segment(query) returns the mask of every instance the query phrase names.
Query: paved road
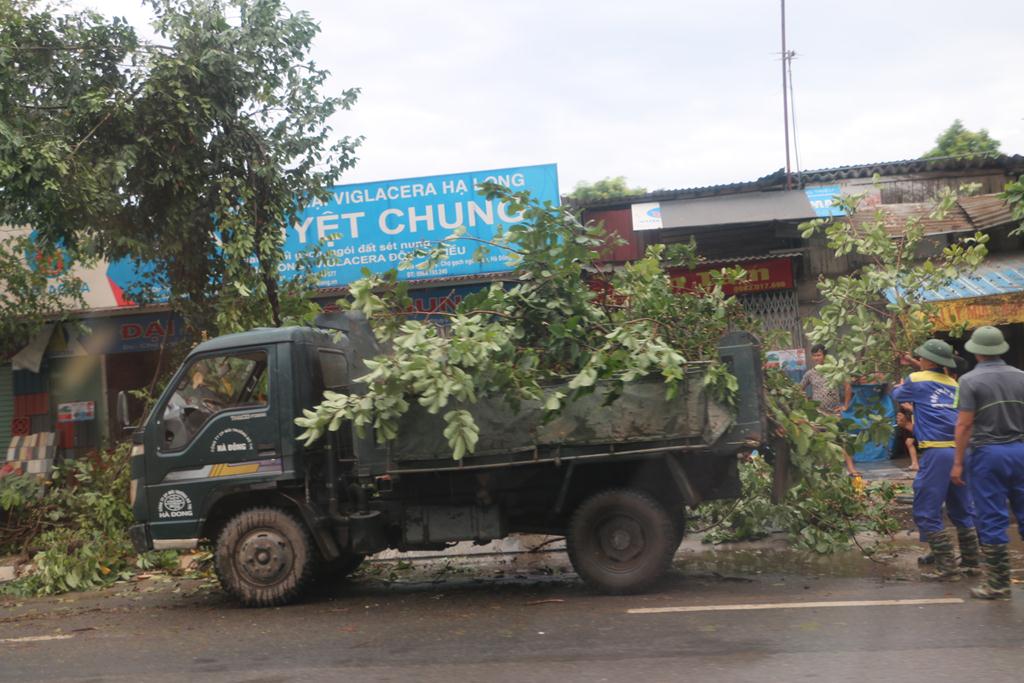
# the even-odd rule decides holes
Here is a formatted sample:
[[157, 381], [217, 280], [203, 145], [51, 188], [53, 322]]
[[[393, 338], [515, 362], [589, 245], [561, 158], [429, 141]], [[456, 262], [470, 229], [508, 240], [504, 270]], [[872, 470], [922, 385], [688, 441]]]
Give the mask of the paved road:
[[[149, 580], [97, 594], [5, 604], [0, 610], [0, 681], [370, 681], [740, 681], [820, 680], [825, 681], [1018, 681], [1024, 668], [1024, 593], [1018, 587], [1014, 602], [994, 604], [966, 601], [966, 587], [874, 578], [808, 578], [779, 574], [725, 576], [695, 573], [671, 575], [656, 594], [613, 597], [591, 594], [571, 577], [500, 580], [453, 575], [438, 583], [384, 584], [370, 578], [331, 588], [300, 605], [268, 610], [240, 609], [207, 583]], [[793, 606], [758, 610], [750, 607], [811, 602], [834, 604], [801, 609]], [[683, 608], [691, 611], [643, 612], [663, 608]]]

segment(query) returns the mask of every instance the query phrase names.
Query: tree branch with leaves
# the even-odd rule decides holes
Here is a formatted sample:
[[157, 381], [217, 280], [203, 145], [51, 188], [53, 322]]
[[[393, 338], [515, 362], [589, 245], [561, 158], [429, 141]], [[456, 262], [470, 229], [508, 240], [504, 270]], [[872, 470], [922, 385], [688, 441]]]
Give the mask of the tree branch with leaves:
[[[514, 279], [508, 288], [499, 283], [465, 298], [451, 316], [446, 334], [426, 322], [405, 319], [406, 294], [396, 275], [368, 276], [350, 286], [351, 306], [370, 317], [378, 337], [391, 343], [392, 353], [369, 361], [370, 374], [356, 380], [367, 387], [364, 394], [327, 394], [323, 403], [297, 420], [308, 443], [349, 420], [362, 434], [372, 426], [381, 444], [397, 438], [397, 422], [413, 403], [444, 417], [446, 437], [456, 459], [472, 453], [478, 432], [466, 407], [485, 396], [503, 397], [514, 412], [521, 401], [538, 400], [548, 413], [555, 413], [577, 397], [592, 392], [599, 382], [610, 383], [612, 399], [624, 384], [645, 377], [660, 377], [666, 384], [666, 397], [672, 398], [689, 362], [703, 360], [717, 362], [717, 342], [739, 312], [738, 303], [724, 295], [720, 283], [702, 293], [677, 293], [665, 270], [670, 254], [661, 244], [650, 249], [644, 258], [610, 277], [598, 275], [601, 250], [609, 246], [600, 226], [582, 224], [570, 209], [533, 201], [527, 193], [517, 193], [491, 183], [480, 188], [487, 200], [503, 202], [508, 215], [522, 214], [522, 220], [503, 229], [493, 241], [479, 246], [472, 257], [482, 262], [495, 248], [511, 252], [515, 264]], [[445, 255], [450, 244], [466, 237], [461, 230], [440, 243], [410, 254], [410, 261], [425, 260], [425, 267]], [[736, 390], [735, 379], [726, 372], [710, 372], [711, 390], [726, 400]], [[601, 291], [613, 291], [611, 304]]]
[[[824, 344], [830, 350], [825, 362], [819, 369], [838, 386], [858, 377], [881, 373], [887, 382], [899, 378], [898, 357], [919, 345], [934, 333], [937, 307], [930, 299], [930, 294], [939, 291], [960, 275], [977, 267], [986, 256], [988, 236], [980, 232], [943, 246], [926, 235], [920, 217], [910, 218], [897, 233], [890, 232], [883, 210], [877, 210], [864, 220], [855, 220], [861, 197], [855, 196], [838, 200], [848, 217], [813, 220], [801, 226], [804, 239], [822, 234], [828, 247], [840, 256], [849, 256], [857, 266], [850, 274], [834, 278], [822, 277], [817, 284], [823, 303], [816, 316], [807, 322], [807, 336], [812, 342]], [[940, 194], [930, 215], [935, 221], [943, 218], [955, 204], [959, 194], [947, 190]]]

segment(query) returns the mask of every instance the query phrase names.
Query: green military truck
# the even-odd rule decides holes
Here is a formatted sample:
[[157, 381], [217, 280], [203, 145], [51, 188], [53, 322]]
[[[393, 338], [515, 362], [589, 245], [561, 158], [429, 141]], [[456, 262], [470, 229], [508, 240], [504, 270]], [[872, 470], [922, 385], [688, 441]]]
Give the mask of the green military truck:
[[[319, 402], [325, 390], [360, 393], [365, 361], [383, 353], [362, 315], [349, 312], [322, 317], [315, 328], [258, 329], [200, 343], [189, 355], [149, 414], [133, 434], [131, 504], [137, 522], [130, 530], [137, 551], [194, 548], [206, 541], [212, 543], [217, 574], [224, 588], [248, 606], [268, 606], [290, 602], [316, 579], [351, 574], [366, 556], [386, 549], [441, 550], [460, 540], [484, 543], [515, 533], [565, 535], [572, 565], [586, 582], [603, 591], [621, 593], [646, 590], [667, 571], [684, 532], [684, 505], [740, 495], [736, 455], [760, 444], [765, 435], [760, 349], [752, 336], [734, 332], [721, 340], [720, 354], [740, 383], [737, 406], [728, 408], [708, 398], [702, 383], [707, 364], [691, 363], [676, 398], [667, 401], [661, 380], [631, 382], [608, 406], [605, 387], [568, 405], [555, 419], [544, 420], [539, 404], [523, 403], [514, 411], [501, 399], [486, 399], [469, 407], [481, 430], [475, 453], [454, 461], [442, 433], [441, 418], [416, 407], [403, 417], [398, 438], [381, 447], [370, 433], [360, 437], [346, 425], [307, 448], [298, 441], [294, 418]], [[121, 395], [117, 410], [126, 425], [127, 400]]]

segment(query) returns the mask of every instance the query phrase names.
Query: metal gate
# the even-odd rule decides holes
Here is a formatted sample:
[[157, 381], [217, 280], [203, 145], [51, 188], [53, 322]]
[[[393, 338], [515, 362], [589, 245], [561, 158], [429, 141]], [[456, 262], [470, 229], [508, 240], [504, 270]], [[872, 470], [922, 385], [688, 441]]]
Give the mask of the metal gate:
[[747, 313], [759, 319], [767, 330], [781, 330], [789, 333], [790, 339], [788, 348], [799, 348], [804, 347], [805, 343], [802, 330], [797, 293], [795, 288], [750, 294], [740, 295], [739, 299]]

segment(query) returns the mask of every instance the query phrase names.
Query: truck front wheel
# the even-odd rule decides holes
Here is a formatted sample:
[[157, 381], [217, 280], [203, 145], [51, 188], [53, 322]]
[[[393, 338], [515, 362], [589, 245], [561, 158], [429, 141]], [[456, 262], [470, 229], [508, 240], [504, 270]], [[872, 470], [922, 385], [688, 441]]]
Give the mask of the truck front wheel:
[[616, 594], [634, 593], [646, 590], [667, 572], [679, 541], [678, 530], [664, 507], [653, 497], [644, 492], [631, 489], [613, 489], [593, 495], [581, 504], [570, 521], [567, 538], [568, 554], [575, 570], [587, 583], [604, 592]]
[[299, 597], [314, 576], [316, 553], [309, 534], [304, 525], [290, 513], [278, 508], [254, 508], [242, 512], [230, 519], [220, 533], [215, 546], [215, 566], [218, 578], [224, 589], [236, 597], [246, 606], [260, 607], [286, 604]]

